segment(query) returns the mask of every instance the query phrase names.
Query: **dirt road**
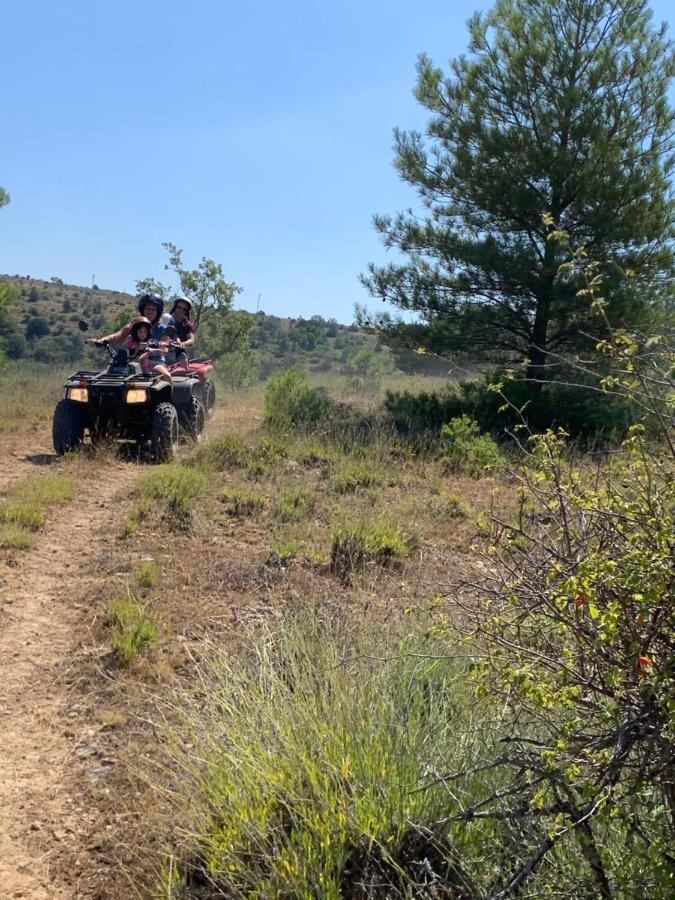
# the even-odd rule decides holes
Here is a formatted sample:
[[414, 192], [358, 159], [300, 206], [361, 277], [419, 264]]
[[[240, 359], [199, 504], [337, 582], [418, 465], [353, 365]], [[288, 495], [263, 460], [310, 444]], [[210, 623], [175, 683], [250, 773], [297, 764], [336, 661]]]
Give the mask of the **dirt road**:
[[70, 879], [72, 887], [64, 888], [53, 873], [64, 847], [86, 833], [95, 811], [82, 809], [77, 797], [68, 796], [67, 782], [70, 771], [90, 752], [92, 724], [66, 715], [76, 674], [77, 660], [92, 651], [89, 626], [93, 616], [86, 600], [99, 582], [124, 512], [114, 501], [128, 494], [140, 467], [109, 458], [102, 467], [87, 459], [67, 464], [54, 461], [45, 436], [44, 447], [5, 450], [6, 467], [0, 486], [25, 478], [39, 478], [51, 471], [62, 471], [65, 465], [78, 484], [76, 498], [66, 506], [52, 510], [34, 548], [0, 562], [0, 899], [61, 900], [92, 896], [78, 888], [76, 875]]

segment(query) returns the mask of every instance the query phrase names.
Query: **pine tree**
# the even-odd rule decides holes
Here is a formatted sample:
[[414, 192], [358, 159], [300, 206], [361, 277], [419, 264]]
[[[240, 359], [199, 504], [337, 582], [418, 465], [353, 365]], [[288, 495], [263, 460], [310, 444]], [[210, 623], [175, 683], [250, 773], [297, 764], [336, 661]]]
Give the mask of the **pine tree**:
[[[588, 303], [576, 296], [577, 285], [559, 275], [564, 249], [552, 237], [558, 229], [569, 234], [568, 246], [584, 247], [592, 260], [613, 260], [605, 290], [613, 322], [633, 323], [647, 304], [651, 289], [663, 284], [672, 272], [674, 207], [669, 179], [673, 163], [675, 117], [666, 96], [675, 68], [675, 59], [663, 26], [654, 29], [646, 0], [498, 0], [492, 11], [469, 20], [470, 54], [451, 61], [451, 73], [445, 76], [425, 55], [419, 58], [416, 97], [432, 114], [425, 138], [417, 132], [395, 131], [396, 166], [404, 180], [417, 189], [426, 213], [421, 217], [409, 210], [393, 217], [375, 216], [375, 224], [387, 247], [399, 249], [409, 260], [382, 268], [372, 264], [363, 280], [373, 295], [420, 314], [420, 324], [406, 327], [385, 315], [379, 321], [391, 338], [406, 336], [439, 352], [458, 350], [522, 354], [531, 376], [539, 375], [552, 354], [583, 345], [582, 332], [593, 327]], [[639, 273], [631, 288], [623, 274], [631, 269]]]

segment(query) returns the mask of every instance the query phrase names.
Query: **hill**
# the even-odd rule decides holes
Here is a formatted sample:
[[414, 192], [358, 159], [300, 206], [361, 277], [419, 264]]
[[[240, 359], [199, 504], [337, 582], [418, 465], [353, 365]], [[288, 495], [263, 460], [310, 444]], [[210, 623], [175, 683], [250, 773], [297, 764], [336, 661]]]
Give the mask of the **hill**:
[[[353, 325], [347, 326], [318, 315], [296, 319], [277, 317], [261, 311], [255, 314], [239, 310], [229, 314], [238, 317], [248, 337], [244, 358], [230, 359], [231, 347], [215, 342], [209, 333], [202, 342], [202, 352], [223, 360], [226, 378], [239, 384], [262, 379], [291, 365], [297, 365], [313, 373], [332, 373], [363, 381], [370, 381], [399, 372], [435, 375], [447, 375], [448, 365], [444, 360], [421, 356], [406, 350], [392, 351], [382, 345], [375, 336]], [[8, 358], [30, 360], [52, 364], [77, 362], [85, 357], [87, 352], [82, 333], [78, 329], [78, 320], [86, 320], [93, 334], [111, 330], [132, 316], [137, 297], [123, 292], [65, 284], [58, 277], [48, 281], [26, 277], [3, 275], [0, 280], [8, 288], [8, 300], [0, 309], [0, 348]]]

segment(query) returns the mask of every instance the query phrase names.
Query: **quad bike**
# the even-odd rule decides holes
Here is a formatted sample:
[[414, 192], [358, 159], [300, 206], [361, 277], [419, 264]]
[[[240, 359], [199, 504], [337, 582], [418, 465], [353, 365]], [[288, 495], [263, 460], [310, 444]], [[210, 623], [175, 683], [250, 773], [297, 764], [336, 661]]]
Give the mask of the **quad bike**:
[[196, 376], [199, 380], [204, 389], [203, 402], [205, 414], [207, 418], [211, 418], [214, 414], [216, 397], [215, 390], [215, 384], [206, 374], [213, 369], [210, 359], [196, 358], [188, 361], [186, 366], [179, 363], [168, 366], [172, 376], [179, 375], [186, 372]]
[[205, 384], [196, 373], [185, 369], [174, 372], [172, 385], [155, 375], [143, 374], [140, 364], [129, 359], [128, 350], [116, 349], [103, 342], [111, 357], [110, 366], [103, 372], [80, 370], [69, 376], [65, 383], [65, 396], [56, 406], [53, 419], [53, 442], [56, 453], [62, 455], [82, 444], [86, 430], [94, 443], [103, 435], [113, 434], [117, 437], [136, 440], [139, 447], [149, 443], [154, 457], [161, 462], [171, 460], [176, 453], [181, 433], [192, 440], [200, 441], [204, 427], [207, 392]]

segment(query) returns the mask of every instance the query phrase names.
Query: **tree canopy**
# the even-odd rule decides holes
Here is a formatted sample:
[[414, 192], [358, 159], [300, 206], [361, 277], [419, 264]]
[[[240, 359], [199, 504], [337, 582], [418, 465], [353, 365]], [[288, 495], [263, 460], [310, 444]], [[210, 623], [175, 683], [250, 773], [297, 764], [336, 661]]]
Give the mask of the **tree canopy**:
[[[469, 55], [453, 60], [447, 76], [424, 55], [419, 58], [416, 97], [431, 113], [425, 137], [416, 132], [395, 131], [396, 166], [402, 178], [417, 190], [425, 211], [420, 217], [412, 209], [394, 216], [375, 216], [375, 225], [387, 245], [408, 257], [381, 268], [372, 263], [363, 281], [374, 296], [420, 314], [419, 323], [409, 327], [385, 314], [377, 322], [392, 339], [408, 340], [442, 353], [458, 349], [523, 355], [531, 373], [550, 359], [549, 354], [580, 346], [580, 333], [592, 327], [590, 309], [571, 278], [558, 271], [568, 247], [583, 247], [591, 259], [612, 261], [606, 272], [607, 315], [615, 322], [634, 322], [644, 310], [649, 287], [662, 285], [672, 273], [674, 207], [669, 178], [673, 163], [674, 114], [666, 95], [675, 70], [674, 55], [663, 26], [655, 29], [645, 0], [498, 0], [492, 11], [469, 20]], [[570, 237], [564, 248], [553, 237], [562, 231]], [[632, 282], [624, 276], [631, 269], [639, 274]]]
[[[177, 276], [180, 294], [187, 297], [193, 304], [193, 319], [197, 327], [208, 309], [225, 314], [231, 309], [236, 294], [241, 292], [241, 288], [234, 282], [227, 282], [224, 277], [222, 265], [207, 257], [203, 257], [195, 269], [187, 269], [183, 262], [183, 250], [171, 242], [166, 242], [162, 244], [170, 256], [164, 270], [171, 271]], [[171, 288], [152, 278], [138, 279], [135, 285], [139, 293], [156, 292], [167, 298], [172, 293]]]

